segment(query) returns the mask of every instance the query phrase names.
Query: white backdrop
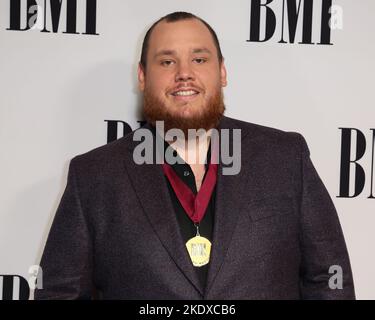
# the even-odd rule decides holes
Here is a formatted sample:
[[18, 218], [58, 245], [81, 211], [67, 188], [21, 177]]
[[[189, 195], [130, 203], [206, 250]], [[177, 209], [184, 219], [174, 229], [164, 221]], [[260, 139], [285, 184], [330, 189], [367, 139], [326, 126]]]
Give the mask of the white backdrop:
[[[309, 144], [312, 159], [337, 208], [351, 258], [357, 297], [361, 299], [375, 299], [375, 256], [373, 248], [375, 241], [375, 199], [370, 199], [372, 129], [375, 129], [374, 81], [375, 63], [375, 46], [373, 41], [375, 29], [375, 2], [371, 0], [337, 0], [332, 3], [342, 9], [342, 18], [331, 34], [331, 45], [301, 44], [302, 19], [298, 19], [296, 43], [279, 44], [282, 19], [282, 0], [275, 0], [270, 5], [276, 14], [277, 25], [274, 37], [266, 42], [249, 42], [251, 0], [195, 0], [187, 1], [165, 0], [152, 1], [146, 0], [97, 0], [96, 32], [100, 35], [65, 34], [66, 1], [62, 1], [60, 23], [56, 34], [42, 32], [37, 28], [26, 31], [10, 31], [10, 0], [0, 0], [0, 275], [17, 274], [27, 278], [29, 266], [39, 263], [50, 225], [65, 186], [68, 163], [71, 157], [107, 143], [107, 120], [124, 120], [134, 129], [138, 127], [140, 99], [136, 81], [136, 68], [144, 33], [153, 21], [166, 14], [175, 11], [190, 11], [207, 20], [218, 33], [228, 72], [229, 85], [225, 90], [226, 114], [236, 118], [303, 134]], [[341, 138], [341, 127], [359, 129], [365, 134], [367, 141], [366, 153], [359, 162], [366, 171], [366, 184], [363, 192], [355, 198], [339, 198]], [[320, 41], [320, 13], [322, 0], [315, 0], [314, 7], [312, 41], [316, 43]], [[77, 0], [77, 32], [85, 32], [86, 0]], [[21, 28], [26, 26], [26, 1], [21, 0]], [[44, 0], [37, 0], [40, 15], [38, 22], [43, 18]], [[47, 1], [46, 25], [51, 29], [50, 8]], [[261, 20], [261, 39], [264, 35], [264, 11]], [[284, 39], [289, 40], [288, 34], [285, 30]], [[351, 194], [354, 185], [352, 171]]]

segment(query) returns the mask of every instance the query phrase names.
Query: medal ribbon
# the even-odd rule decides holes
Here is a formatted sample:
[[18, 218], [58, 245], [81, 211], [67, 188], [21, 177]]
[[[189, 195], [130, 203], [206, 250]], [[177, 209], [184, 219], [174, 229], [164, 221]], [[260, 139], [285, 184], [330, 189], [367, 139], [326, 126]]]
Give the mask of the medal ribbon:
[[162, 166], [164, 173], [167, 177], [179, 201], [187, 214], [194, 223], [197, 224], [202, 220], [204, 216], [211, 197], [216, 184], [217, 178], [218, 164], [209, 163], [208, 171], [206, 175], [199, 191], [196, 195], [190, 189], [179, 177], [170, 165], [164, 162]]

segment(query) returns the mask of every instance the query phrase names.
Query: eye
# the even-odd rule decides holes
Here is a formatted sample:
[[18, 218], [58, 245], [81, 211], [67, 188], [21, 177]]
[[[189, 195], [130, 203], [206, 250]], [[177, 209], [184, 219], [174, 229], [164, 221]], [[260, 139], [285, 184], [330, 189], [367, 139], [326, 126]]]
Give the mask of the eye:
[[202, 64], [206, 62], [208, 60], [204, 58], [196, 58], [192, 60], [198, 64]]
[[161, 65], [164, 66], [169, 66], [175, 63], [174, 62], [173, 60], [163, 60], [162, 62], [161, 60]]

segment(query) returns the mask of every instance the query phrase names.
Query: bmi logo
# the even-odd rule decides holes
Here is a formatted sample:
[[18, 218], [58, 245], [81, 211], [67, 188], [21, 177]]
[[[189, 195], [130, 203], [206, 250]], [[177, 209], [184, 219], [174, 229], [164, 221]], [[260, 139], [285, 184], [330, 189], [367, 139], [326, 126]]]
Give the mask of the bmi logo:
[[[370, 129], [371, 134], [371, 138], [366, 139], [366, 135], [361, 130], [354, 128], [339, 128], [341, 131], [341, 152], [340, 175], [340, 183], [339, 198], [354, 198], [360, 195], [365, 190], [366, 182], [367, 182], [369, 193], [368, 199], [375, 199], [375, 184], [374, 180], [375, 176], [375, 162], [375, 129]], [[365, 161], [367, 157], [371, 160], [369, 162]]]
[[43, 272], [41, 267], [37, 265], [29, 266], [28, 274], [29, 272], [29, 278], [28, 280], [23, 277], [19, 275], [0, 275], [0, 300], [29, 300], [30, 290], [43, 289]]
[[250, 25], [250, 33], [248, 42], [266, 42], [275, 39], [279, 43], [285, 44], [298, 42], [298, 44], [306, 44], [333, 45], [331, 38], [331, 33], [332, 29], [343, 29], [343, 11], [341, 7], [337, 5], [332, 5], [332, 0], [322, 0], [318, 1], [308, 0], [251, 0]]
[[[133, 130], [130, 125], [126, 122], [121, 120], [103, 120], [108, 123], [107, 124], [107, 143], [113, 142], [114, 141], [132, 132]], [[144, 120], [141, 120], [137, 121], [140, 127], [141, 127], [147, 122]]]
[[[13, 31], [17, 31], [38, 30], [44, 33], [56, 33], [60, 32], [66, 34], [75, 34], [98, 35], [96, 28], [97, 0], [84, 0], [79, 2], [79, 6], [77, 8], [77, 0], [10, 0], [10, 21], [8, 30]], [[77, 30], [77, 22], [82, 22], [82, 30]], [[85, 19], [85, 21], [80, 21], [81, 19]]]

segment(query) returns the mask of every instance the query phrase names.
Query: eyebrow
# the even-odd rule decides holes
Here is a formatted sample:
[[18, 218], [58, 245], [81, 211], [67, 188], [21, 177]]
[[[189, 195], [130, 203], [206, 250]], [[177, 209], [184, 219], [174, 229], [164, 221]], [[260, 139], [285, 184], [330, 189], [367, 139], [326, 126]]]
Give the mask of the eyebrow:
[[176, 53], [176, 51], [174, 50], [161, 50], [155, 54], [154, 57], [162, 56], [167, 55], [175, 55]]
[[193, 53], [206, 53], [211, 54], [211, 52], [208, 48], [202, 47], [204, 48], [197, 48], [193, 50]]
[[[161, 56], [175, 55], [178, 53], [174, 50], [171, 50], [165, 49], [157, 52], [154, 56], [154, 58]], [[204, 47], [200, 48], [196, 48], [192, 50], [192, 53], [206, 53], [211, 54], [211, 52], [208, 48]]]

